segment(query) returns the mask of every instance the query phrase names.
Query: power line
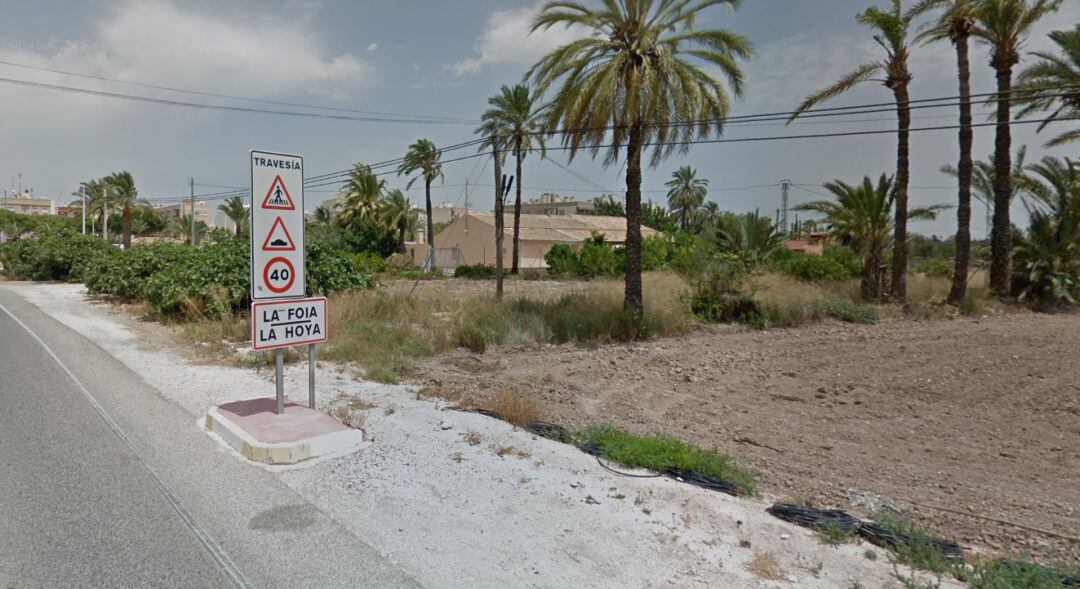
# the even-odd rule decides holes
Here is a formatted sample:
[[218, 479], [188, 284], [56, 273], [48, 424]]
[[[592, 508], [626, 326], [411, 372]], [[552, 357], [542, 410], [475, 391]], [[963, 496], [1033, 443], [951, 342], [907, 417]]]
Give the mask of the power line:
[[186, 89], [110, 78], [104, 76], [59, 70], [43, 67], [0, 60], [0, 64], [33, 70], [127, 85], [201, 96], [221, 98], [284, 106], [298, 107], [311, 109], [371, 115], [423, 119], [431, 121], [452, 121], [458, 123], [476, 124], [480, 121], [434, 116], [381, 112], [339, 107], [334, 107], [248, 97], [219, 93]]

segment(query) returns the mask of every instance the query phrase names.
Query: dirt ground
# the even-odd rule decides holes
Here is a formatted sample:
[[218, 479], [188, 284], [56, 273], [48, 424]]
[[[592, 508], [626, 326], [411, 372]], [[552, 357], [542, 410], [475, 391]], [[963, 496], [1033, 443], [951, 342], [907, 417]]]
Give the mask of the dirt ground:
[[571, 427], [604, 421], [639, 432], [662, 432], [734, 454], [759, 471], [766, 494], [777, 498], [806, 499], [867, 515], [884, 505], [899, 507], [939, 533], [993, 553], [1008, 552], [1049, 561], [1080, 562], [1080, 442], [1080, 315], [1021, 314], [922, 321], [896, 319], [869, 326], [830, 323], [793, 330], [752, 331], [736, 327], [703, 328], [685, 337], [587, 349], [573, 346], [496, 350], [479, 357], [462, 351], [428, 360], [416, 368], [421, 381], [464, 389], [477, 397], [511, 386], [538, 398], [553, 420]]

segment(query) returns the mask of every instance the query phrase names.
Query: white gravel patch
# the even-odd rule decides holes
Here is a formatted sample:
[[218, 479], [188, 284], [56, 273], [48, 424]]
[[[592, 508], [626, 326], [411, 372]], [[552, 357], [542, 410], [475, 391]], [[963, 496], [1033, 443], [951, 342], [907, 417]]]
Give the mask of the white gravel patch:
[[[363, 429], [369, 445], [353, 455], [275, 472], [282, 480], [384, 554], [427, 587], [695, 587], [902, 588], [885, 553], [866, 544], [831, 547], [820, 543], [812, 532], [780, 521], [765, 513], [767, 502], [730, 497], [663, 478], [636, 479], [616, 476], [601, 469], [595, 459], [571, 447], [540, 438], [493, 419], [447, 409], [444, 403], [418, 399], [410, 387], [382, 385], [355, 379], [351, 368], [320, 363], [316, 403], [324, 409], [341, 393], [358, 396], [375, 407], [364, 411]], [[12, 290], [110, 352], [170, 399], [199, 417], [214, 404], [273, 394], [272, 372], [191, 364], [169, 349], [167, 328], [143, 325], [112, 307], [87, 300], [80, 285], [2, 283], [0, 287]], [[303, 364], [286, 368], [286, 388], [298, 403], [307, 400], [307, 367]], [[750, 563], [766, 561], [776, 559], [768, 574]], [[868, 548], [878, 554], [875, 561], [864, 556]], [[500, 457], [496, 451], [506, 448], [512, 453]], [[942, 588], [961, 586], [944, 580]]]

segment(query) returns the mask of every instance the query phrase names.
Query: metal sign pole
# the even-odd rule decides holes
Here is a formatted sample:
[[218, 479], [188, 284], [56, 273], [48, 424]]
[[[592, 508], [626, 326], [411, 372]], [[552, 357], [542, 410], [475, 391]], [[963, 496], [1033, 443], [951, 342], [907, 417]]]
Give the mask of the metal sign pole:
[[308, 344], [308, 362], [309, 372], [308, 377], [309, 399], [309, 407], [314, 410], [315, 408], [315, 344]]
[[275, 350], [275, 372], [276, 394], [276, 411], [278, 415], [283, 414], [285, 409], [284, 394], [283, 371], [283, 355], [281, 347]]

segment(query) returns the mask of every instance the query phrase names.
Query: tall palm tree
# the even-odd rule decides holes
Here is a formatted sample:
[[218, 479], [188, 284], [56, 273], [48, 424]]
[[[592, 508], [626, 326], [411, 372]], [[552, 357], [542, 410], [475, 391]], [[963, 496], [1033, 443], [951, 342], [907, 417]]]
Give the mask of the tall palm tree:
[[1029, 228], [1026, 236], [1019, 240], [1015, 251], [1018, 269], [1024, 278], [1020, 296], [1021, 300], [1031, 299], [1038, 304], [1050, 306], [1065, 302], [1074, 304], [1080, 301], [1080, 162], [1071, 159], [1046, 156], [1041, 162], [1027, 166], [1022, 186], [1024, 203], [1029, 215]]
[[138, 193], [132, 174], [127, 170], [109, 175], [103, 180], [107, 187], [108, 198], [111, 202], [110, 206], [120, 209], [122, 216], [122, 242], [125, 249], [131, 248], [131, 229], [132, 209], [136, 202]]
[[343, 225], [349, 225], [357, 221], [372, 221], [376, 219], [378, 203], [387, 185], [386, 181], [377, 177], [370, 167], [361, 163], [355, 163], [341, 191], [341, 199], [338, 205], [341, 211], [339, 218]]
[[[884, 293], [880, 289], [883, 276], [881, 272], [886, 247], [894, 222], [892, 212], [897, 196], [892, 179], [883, 173], [875, 185], [869, 177], [865, 177], [861, 184], [853, 185], [837, 180], [823, 185], [834, 196], [836, 200], [820, 200], [796, 205], [793, 210], [820, 213], [831, 234], [838, 239], [849, 242], [863, 258], [860, 288], [861, 296], [867, 300], [879, 300]], [[933, 220], [937, 212], [948, 207], [944, 204], [910, 209], [908, 218]]]
[[[1054, 110], [1037, 128], [1041, 132], [1051, 121], [1066, 118], [1080, 118], [1080, 23], [1071, 30], [1058, 30], [1050, 32], [1049, 37], [1058, 47], [1060, 53], [1031, 52], [1039, 61], [1025, 68], [1018, 77], [1019, 86], [1032, 94], [1025, 93], [1022, 101], [1025, 107], [1017, 114], [1020, 119], [1045, 110]], [[1047, 142], [1045, 147], [1055, 147], [1080, 140], [1080, 128], [1064, 132]]]
[[692, 223], [696, 218], [696, 213], [703, 203], [707, 194], [709, 182], [706, 178], [696, 178], [696, 170], [688, 166], [683, 166], [672, 173], [672, 178], [664, 185], [669, 188], [667, 195], [669, 208], [676, 217], [683, 232], [688, 232]]
[[[992, 224], [992, 213], [994, 205], [995, 195], [994, 164], [992, 156], [985, 160], [977, 160], [973, 162], [971, 185], [973, 198], [986, 208], [987, 214], [986, 228], [990, 228]], [[1010, 203], [1014, 200], [1024, 176], [1024, 167], [1026, 156], [1026, 146], [1019, 148], [1012, 160], [1013, 164]], [[955, 178], [959, 178], [959, 171], [953, 165], [945, 165], [940, 168], [941, 172]]]
[[85, 195], [86, 199], [86, 210], [88, 219], [93, 220], [95, 216], [97, 221], [93, 224], [97, 227], [104, 227], [104, 221], [107, 217], [106, 207], [110, 206], [107, 196], [107, 186], [103, 179], [92, 179], [80, 183], [80, 192], [75, 194]]
[[1000, 295], [1007, 295], [1010, 289], [1012, 241], [1009, 202], [1012, 193], [1011, 180], [1011, 140], [1012, 70], [1021, 60], [1020, 50], [1032, 28], [1040, 19], [1057, 10], [1062, 0], [980, 0], [973, 35], [991, 49], [990, 65], [995, 71], [997, 84], [995, 142], [995, 202], [991, 240], [990, 289]]
[[[568, 1], [548, 1], [533, 19], [532, 32], [557, 26], [578, 27], [585, 31], [580, 37], [550, 52], [529, 69], [525, 77], [533, 79], [538, 92], [544, 94], [561, 81], [546, 110], [545, 125], [549, 131], [564, 129], [562, 137], [571, 160], [579, 149], [587, 148], [594, 158], [605, 149], [604, 166], [611, 166], [626, 152], [626, 196], [625, 307], [640, 315], [644, 310], [641, 280], [641, 157], [644, 147], [652, 146], [651, 163], [654, 167], [676, 150], [688, 152], [690, 140], [721, 132], [731, 96], [741, 97], [743, 82], [739, 61], [752, 55], [751, 43], [744, 37], [723, 29], [698, 29], [693, 27], [705, 9], [718, 4], [735, 9], [740, 0], [605, 0], [600, 7], [592, 8]], [[714, 68], [728, 80], [726, 86], [708, 72]]]
[[958, 306], [966, 296], [971, 240], [970, 230], [972, 173], [973, 167], [972, 149], [973, 139], [970, 80], [969, 42], [974, 22], [975, 0], [922, 0], [911, 8], [908, 16], [912, 18], [931, 12], [938, 12], [937, 16], [916, 38], [926, 43], [934, 43], [949, 40], [955, 48], [957, 63], [960, 102], [959, 131], [959, 159], [957, 167], [958, 188], [957, 229], [955, 240], [954, 273], [948, 301]]
[[434, 143], [424, 137], [411, 144], [398, 169], [398, 175], [411, 175], [419, 171], [420, 175], [410, 179], [407, 188], [412, 186], [417, 178], [422, 178], [425, 186], [427, 238], [428, 248], [428, 256], [423, 268], [428, 269], [434, 262], [434, 236], [432, 216], [431, 185], [434, 180], [444, 178], [441, 161], [441, 151], [437, 149]]
[[511, 274], [517, 274], [519, 266], [520, 215], [522, 184], [522, 163], [527, 154], [535, 148], [539, 149], [542, 158], [546, 156], [546, 145], [543, 135], [539, 133], [542, 128], [541, 120], [542, 115], [537, 96], [524, 84], [518, 84], [511, 87], [503, 85], [499, 93], [487, 101], [491, 107], [481, 115], [482, 126], [476, 132], [483, 134], [487, 140], [481, 144], [480, 151], [491, 150], [493, 138], [498, 136], [503, 139], [516, 159], [516, 186]]
[[796, 109], [789, 122], [817, 104], [840, 95], [865, 82], [874, 81], [881, 83], [892, 92], [896, 103], [898, 124], [897, 163], [895, 181], [892, 185], [895, 192], [895, 210], [891, 290], [892, 298], [900, 302], [906, 301], [907, 240], [909, 166], [909, 133], [911, 117], [910, 108], [909, 86], [912, 76], [908, 67], [909, 51], [908, 43], [911, 15], [903, 13], [902, 0], [891, 0], [886, 9], [871, 7], [856, 16], [857, 21], [875, 30], [874, 40], [885, 52], [885, 59], [861, 65], [832, 85], [809, 97]]
[[702, 226], [711, 226], [715, 224], [720, 214], [719, 204], [714, 201], [707, 201], [701, 207], [699, 213], [699, 221]]
[[241, 236], [248, 216], [248, 208], [244, 205], [243, 198], [239, 196], [228, 198], [223, 204], [220, 204], [218, 208], [222, 212], [234, 223], [236, 236]]
[[380, 220], [385, 228], [396, 231], [398, 236], [397, 252], [402, 253], [406, 251], [405, 244], [407, 231], [410, 223], [410, 217], [415, 216], [411, 203], [400, 189], [393, 189], [386, 192], [380, 202], [379, 215]]

